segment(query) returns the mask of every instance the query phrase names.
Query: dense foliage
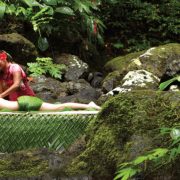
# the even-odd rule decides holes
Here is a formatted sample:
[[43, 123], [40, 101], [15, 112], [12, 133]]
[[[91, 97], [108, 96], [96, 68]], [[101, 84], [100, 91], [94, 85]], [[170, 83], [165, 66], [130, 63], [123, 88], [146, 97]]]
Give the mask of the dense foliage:
[[177, 76], [173, 78], [161, 83], [159, 86], [159, 90], [164, 90], [171, 84], [175, 81], [176, 81], [180, 82], [180, 76]]
[[[16, 23], [15, 19], [22, 22], [29, 24], [28, 28], [31, 29], [31, 35], [33, 29], [36, 33], [32, 40], [37, 43], [40, 50], [44, 51], [48, 49], [50, 41], [54, 49], [60, 49], [64, 52], [75, 54], [81, 58], [89, 61], [94, 60], [102, 61], [101, 60], [108, 57], [103, 57], [104, 54], [109, 56], [114, 57], [120, 54], [146, 49], [152, 46], [173, 42], [178, 42], [178, 39], [180, 31], [180, 20], [178, 16], [180, 5], [180, 0], [155, 0], [151, 1], [145, 0], [69, 0], [0, 0], [0, 24], [3, 30], [4, 25], [3, 20], [6, 24], [8, 23], [7, 19], [10, 18], [10, 21]], [[104, 45], [102, 49], [98, 44]]]
[[41, 50], [46, 50], [48, 47], [48, 42], [46, 38], [51, 35], [55, 34], [56, 38], [58, 36], [62, 37], [67, 40], [75, 39], [77, 38], [81, 39], [86, 38], [90, 41], [102, 41], [101, 33], [102, 35], [104, 25], [97, 16], [95, 16], [93, 12], [98, 10], [97, 3], [87, 0], [79, 1], [81, 0], [73, 0], [75, 1], [69, 0], [20, 0], [22, 1], [17, 0], [13, 1], [9, 0], [0, 1], [1, 8], [0, 9], [0, 17], [1, 19], [8, 16], [12, 16], [23, 21], [27, 21], [27, 22], [32, 24], [32, 27], [34, 31], [38, 32], [39, 36], [38, 45]]
[[52, 59], [48, 57], [46, 58], [38, 58], [40, 57], [36, 58], [36, 62], [27, 63], [27, 64], [29, 68], [28, 68], [31, 74], [29, 75], [34, 76], [39, 76], [43, 74], [44, 75], [50, 75], [52, 77], [59, 79], [61, 79], [62, 75], [62, 73], [66, 68], [66, 66], [62, 64], [54, 64]]
[[[160, 128], [165, 127], [171, 128], [179, 125], [179, 114], [180, 110], [178, 106], [180, 93], [173, 92], [153, 91], [133, 91], [126, 93], [121, 93], [107, 101], [103, 106], [101, 111], [96, 119], [92, 121], [88, 128], [86, 137], [87, 141], [86, 149], [72, 162], [71, 166], [67, 169], [68, 173], [75, 173], [85, 174], [90, 172], [94, 175], [95, 179], [113, 179], [114, 174], [120, 163], [130, 161], [136, 157], [145, 154], [145, 152], [149, 151], [155, 148], [166, 147], [169, 142], [170, 136], [158, 136]], [[156, 154], [152, 154], [148, 158], [163, 152], [158, 150], [159, 151], [152, 151]], [[179, 163], [174, 170], [178, 171]], [[155, 174], [151, 174], [150, 174], [152, 180]], [[164, 169], [160, 169], [163, 171], [158, 171], [162, 174]], [[171, 172], [171, 168], [168, 168]]]
[[137, 51], [151, 47], [156, 45], [163, 44], [171, 42], [177, 42], [180, 32], [180, 18], [179, 20], [180, 0], [120, 0], [114, 4], [110, 4], [106, 2], [101, 6], [101, 15], [102, 20], [107, 27], [105, 34], [107, 46], [115, 53], [117, 54], [121, 52], [127, 53], [128, 52]]
[[[147, 168], [147, 167], [150, 163], [154, 163], [152, 165], [152, 171], [156, 171], [163, 166], [169, 166], [167, 165], [172, 164], [179, 158], [180, 152], [180, 133], [179, 126], [175, 126], [177, 127], [169, 128], [162, 128], [160, 134], [164, 136], [168, 134], [169, 135], [170, 133], [171, 138], [169, 147], [157, 148], [150, 151], [143, 155], [136, 157], [133, 161], [122, 163], [120, 166], [116, 176], [114, 179], [115, 180], [119, 179], [126, 180], [127, 180], [140, 173], [146, 174], [150, 174], [150, 168]], [[148, 169], [148, 173], [147, 171]]]

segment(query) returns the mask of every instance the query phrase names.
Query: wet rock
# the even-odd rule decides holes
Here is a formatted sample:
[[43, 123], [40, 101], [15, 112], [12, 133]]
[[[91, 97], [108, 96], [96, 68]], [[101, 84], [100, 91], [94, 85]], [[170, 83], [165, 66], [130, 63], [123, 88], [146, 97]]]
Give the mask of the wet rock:
[[114, 71], [110, 73], [104, 78], [104, 80], [102, 82], [102, 90], [105, 94], [106, 93], [112, 90], [119, 85], [120, 85], [120, 83], [122, 79], [123, 78], [121, 73], [118, 71]]
[[[92, 172], [92, 176], [96, 179], [113, 179], [115, 172], [117, 169], [119, 164], [127, 161], [142, 153], [145, 153], [147, 149], [158, 148], [160, 145], [164, 147], [170, 147], [166, 144], [170, 138], [166, 136], [158, 136], [161, 126], [169, 128], [175, 126], [180, 121], [178, 114], [180, 114], [179, 102], [180, 96], [179, 92], [140, 91], [134, 91], [120, 94], [112, 98], [103, 105], [103, 108], [96, 119], [91, 123], [87, 130], [87, 145], [85, 150], [80, 155], [76, 157], [68, 168], [67, 171], [76, 173], [81, 172], [81, 173]], [[163, 169], [163, 167], [158, 170], [158, 172], [151, 173], [149, 178], [153, 180], [158, 179], [159, 174], [164, 175], [168, 177], [173, 175], [172, 179], [177, 179], [180, 165], [178, 159], [176, 165]], [[150, 166], [146, 166], [147, 174], [152, 170]]]
[[64, 64], [68, 67], [67, 68], [65, 75], [65, 80], [68, 81], [75, 81], [81, 78], [87, 73], [89, 68], [87, 64], [87, 63], [84, 62], [77, 57], [77, 56], [69, 54], [61, 54], [60, 56], [56, 56], [55, 58], [55, 62], [60, 64]]
[[13, 33], [9, 34], [1, 34], [0, 37], [0, 49], [4, 50], [11, 54], [11, 57], [12, 55], [14, 61], [20, 64], [26, 65], [27, 62], [35, 60], [35, 59], [38, 54], [38, 53], [34, 44], [27, 39], [21, 35], [17, 33]]
[[101, 84], [103, 77], [102, 78], [103, 74], [100, 72], [91, 72], [90, 74], [89, 72], [88, 78], [88, 82], [90, 82], [91, 86], [95, 88], [99, 88]]
[[31, 86], [34, 91], [38, 97], [42, 99], [47, 102], [57, 102], [57, 98], [60, 96], [66, 96], [67, 94], [67, 89], [65, 84], [59, 81], [52, 78], [46, 77], [43, 75], [41, 75], [41, 76], [33, 78], [33, 82], [30, 83]]
[[152, 73], [160, 78], [164, 75], [166, 74], [173, 75], [178, 74], [176, 73], [180, 72], [180, 44], [176, 43], [169, 43], [171, 44], [162, 45], [157, 47], [153, 47], [147, 50], [146, 52], [139, 56], [139, 59], [142, 64], [143, 69], [144, 69]]
[[151, 73], [147, 71], [143, 70], [137, 70], [133, 71], [129, 71], [122, 80], [122, 87], [131, 88], [136, 88], [136, 87], [144, 89], [149, 89], [154, 90], [152, 89], [157, 89], [158, 85], [159, 85], [160, 79]]
[[75, 102], [84, 103], [88, 103], [92, 101], [97, 102], [97, 100], [100, 96], [102, 94], [100, 89], [96, 89], [91, 87], [87, 88], [85, 88], [78, 92], [78, 93], [71, 95], [63, 97], [60, 97], [58, 98], [60, 102]]

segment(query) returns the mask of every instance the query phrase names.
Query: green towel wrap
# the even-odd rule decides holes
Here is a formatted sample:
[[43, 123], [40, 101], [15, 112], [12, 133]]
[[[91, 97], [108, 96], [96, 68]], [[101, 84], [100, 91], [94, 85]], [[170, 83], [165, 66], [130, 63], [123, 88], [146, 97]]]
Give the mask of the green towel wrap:
[[33, 96], [20, 96], [17, 100], [18, 102], [20, 112], [21, 111], [38, 111], [40, 108], [43, 102], [41, 99]]

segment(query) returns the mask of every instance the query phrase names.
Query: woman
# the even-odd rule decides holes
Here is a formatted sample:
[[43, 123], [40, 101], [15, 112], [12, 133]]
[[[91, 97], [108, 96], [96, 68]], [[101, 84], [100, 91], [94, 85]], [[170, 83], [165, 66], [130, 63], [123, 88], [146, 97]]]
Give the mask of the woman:
[[44, 102], [40, 99], [36, 97], [28, 96], [22, 96], [18, 98], [17, 101], [9, 101], [2, 98], [0, 98], [0, 109], [8, 109], [14, 111], [51, 111], [60, 111], [64, 109], [65, 108], [80, 109], [84, 109], [93, 108], [97, 110], [100, 110], [101, 108], [93, 102], [92, 102], [88, 104], [72, 103], [54, 104]]
[[16, 101], [18, 97], [23, 96], [21, 95], [35, 96], [35, 94], [32, 90], [28, 84], [28, 81], [25, 73], [21, 67], [17, 64], [11, 62], [11, 56], [7, 53], [4, 51], [0, 51], [0, 72], [1, 70], [0, 77], [0, 98], [2, 98], [6, 97], [11, 101]]

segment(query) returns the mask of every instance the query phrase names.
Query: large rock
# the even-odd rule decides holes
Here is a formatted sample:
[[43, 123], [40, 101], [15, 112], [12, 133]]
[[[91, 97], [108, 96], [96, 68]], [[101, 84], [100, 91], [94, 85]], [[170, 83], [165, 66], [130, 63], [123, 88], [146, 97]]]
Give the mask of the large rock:
[[[114, 78], [111, 74], [111, 79], [117, 79], [117, 80], [113, 82], [113, 86], [115, 86], [119, 83], [120, 84], [121, 83], [121, 79], [130, 71], [137, 70], [145, 70], [151, 73], [161, 79], [166, 80], [168, 80], [163, 78], [166, 76], [173, 76], [177, 75], [180, 71], [180, 44], [176, 43], [172, 43], [164, 45], [163, 45], [156, 47], [151, 48], [146, 51], [144, 51], [133, 53], [123, 56], [116, 57], [105, 64], [104, 69], [108, 72], [112, 74], [111, 72], [118, 71], [119, 73], [118, 77], [116, 72]], [[103, 82], [103, 87], [107, 87], [105, 86], [107, 79], [109, 83], [109, 73]]]
[[47, 102], [53, 102], [51, 103], [60, 102], [62, 103], [67, 102], [73, 102], [88, 103], [92, 101], [97, 101], [101, 94], [100, 90], [92, 87], [91, 86], [88, 82], [83, 79], [80, 79], [75, 82], [73, 81], [65, 82], [61, 82], [55, 79], [42, 75], [38, 77], [34, 77], [34, 78], [30, 85], [36, 94], [36, 96], [42, 99]]
[[60, 102], [73, 102], [86, 103], [86, 104], [92, 101], [97, 102], [97, 101], [101, 94], [101, 91], [98, 89], [94, 89], [96, 88], [88, 87], [90, 88], [85, 88], [81, 90], [77, 93], [72, 95], [69, 95], [64, 97], [60, 97], [58, 98]]
[[154, 47], [149, 49], [143, 54], [139, 56], [139, 59], [142, 64], [142, 69], [144, 69], [152, 73], [160, 78], [164, 75], [166, 74], [171, 76], [176, 75], [179, 71], [180, 73], [180, 44], [172, 43], [171, 44], [161, 45], [163, 46]]
[[[139, 52], [131, 53], [124, 56], [119, 56], [115, 58], [114, 58], [106, 63], [104, 67], [104, 70], [107, 72], [112, 72], [117, 70], [118, 71], [122, 74], [126, 74], [129, 70], [133, 70], [138, 69], [138, 67], [142, 64], [137, 60], [136, 60], [139, 56], [143, 54], [146, 51], [141, 51]], [[135, 66], [131, 67], [128, 65], [132, 63]]]
[[67, 70], [65, 74], [65, 80], [70, 81], [75, 81], [83, 77], [84, 74], [88, 72], [88, 68], [89, 68], [87, 64], [78, 58], [77, 56], [69, 54], [61, 54], [60, 56], [56, 56], [55, 58], [55, 62], [61, 64], [65, 64], [67, 66]]
[[21, 35], [17, 33], [12, 33], [10, 34], [1, 34], [0, 37], [0, 49], [4, 50], [11, 54], [13, 58], [13, 62], [14, 61], [20, 64], [26, 65], [27, 62], [30, 61], [34, 60], [38, 53], [34, 44], [27, 39]]
[[121, 81], [123, 77], [123, 76], [120, 72], [116, 70], [117, 71], [114, 71], [110, 73], [106, 76], [102, 82], [102, 89], [104, 93], [106, 93], [112, 90], [119, 85], [120, 85]]
[[36, 94], [36, 96], [47, 102], [57, 102], [59, 96], [66, 96], [67, 94], [67, 90], [66, 85], [55, 79], [48, 77], [44, 77], [46, 76], [42, 75], [38, 77], [34, 77], [32, 82], [30, 84], [32, 88]]
[[[72, 163], [65, 171], [70, 174], [74, 173], [85, 174], [90, 172], [95, 179], [113, 179], [116, 170], [119, 164], [125, 161], [131, 160], [141, 154], [154, 148], [159, 147], [159, 142], [163, 147], [168, 142], [165, 136], [163, 140], [161, 136], [156, 136], [159, 132], [159, 128], [164, 127], [171, 127], [180, 122], [180, 116], [179, 118], [180, 110], [179, 106], [180, 98], [180, 93], [176, 92], [137, 91], [124, 93], [118, 95], [105, 103], [102, 110], [94, 121], [90, 125], [87, 131], [87, 144], [86, 148]], [[162, 173], [162, 169], [158, 170], [164, 178], [172, 170], [170, 167], [166, 173]], [[177, 164], [173, 168], [174, 176], [178, 171], [180, 166]], [[158, 179], [156, 172], [150, 176], [150, 180]], [[149, 169], [151, 167], [147, 167], [147, 172]], [[175, 175], [172, 179], [176, 179]]]

